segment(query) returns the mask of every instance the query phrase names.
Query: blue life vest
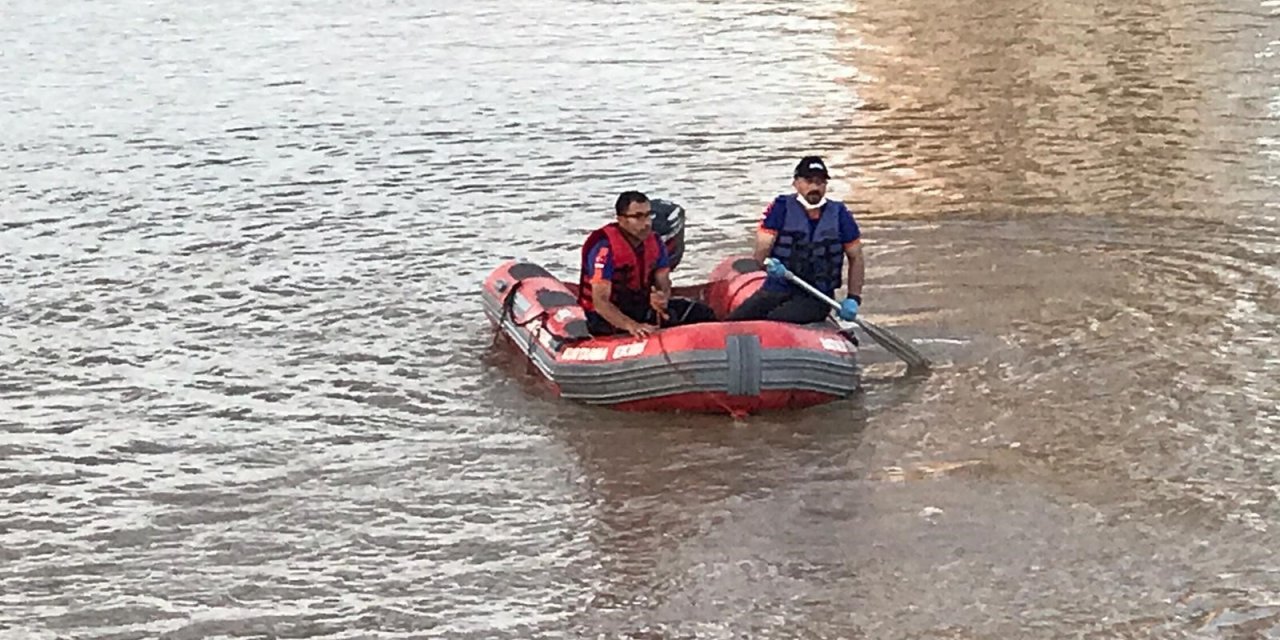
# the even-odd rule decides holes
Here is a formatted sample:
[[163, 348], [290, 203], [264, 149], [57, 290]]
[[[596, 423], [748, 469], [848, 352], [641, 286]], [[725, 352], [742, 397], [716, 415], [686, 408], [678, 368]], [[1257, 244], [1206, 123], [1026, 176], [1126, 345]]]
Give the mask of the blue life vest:
[[[775, 201], [782, 200], [785, 207], [784, 227], [778, 231], [770, 255], [782, 262], [790, 271], [827, 295], [832, 296], [841, 283], [844, 260], [844, 250], [839, 231], [839, 216], [850, 215], [842, 202], [829, 200], [823, 205], [819, 219], [813, 224], [796, 196], [792, 194], [779, 196]], [[790, 284], [769, 282], [765, 287], [772, 290], [788, 291], [792, 288]]]

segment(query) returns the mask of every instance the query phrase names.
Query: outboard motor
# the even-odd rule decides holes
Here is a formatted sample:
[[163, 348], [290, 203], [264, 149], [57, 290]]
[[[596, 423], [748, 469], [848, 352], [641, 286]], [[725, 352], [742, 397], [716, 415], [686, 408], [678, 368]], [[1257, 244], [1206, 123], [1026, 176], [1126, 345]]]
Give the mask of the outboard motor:
[[652, 199], [650, 203], [652, 214], [652, 231], [657, 234], [665, 245], [672, 270], [676, 268], [681, 260], [684, 248], [684, 234], [685, 210], [681, 205], [667, 200], [659, 199]]

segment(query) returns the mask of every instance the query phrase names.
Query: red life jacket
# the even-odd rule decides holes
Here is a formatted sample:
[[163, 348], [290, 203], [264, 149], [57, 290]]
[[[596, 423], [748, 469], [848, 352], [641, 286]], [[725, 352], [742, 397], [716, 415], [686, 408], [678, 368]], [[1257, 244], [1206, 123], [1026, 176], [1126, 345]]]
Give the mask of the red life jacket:
[[594, 311], [595, 307], [592, 298], [590, 275], [594, 273], [594, 265], [587, 263], [589, 250], [603, 237], [608, 241], [607, 250], [612, 253], [613, 266], [612, 289], [610, 300], [627, 315], [642, 314], [649, 308], [649, 290], [653, 280], [653, 262], [657, 259], [660, 249], [656, 233], [650, 233], [639, 247], [634, 247], [615, 221], [589, 234], [581, 250], [582, 266], [579, 285], [578, 303], [585, 311]]

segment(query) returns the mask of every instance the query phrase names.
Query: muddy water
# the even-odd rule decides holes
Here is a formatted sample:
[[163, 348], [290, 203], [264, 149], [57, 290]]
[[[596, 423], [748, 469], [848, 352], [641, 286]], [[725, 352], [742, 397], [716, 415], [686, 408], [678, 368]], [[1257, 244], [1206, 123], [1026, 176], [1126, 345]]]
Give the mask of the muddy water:
[[[178, 7], [125, 1], [7, 5], [0, 26], [0, 481], [0, 636], [19, 638], [392, 637], [880, 638], [1117, 637], [1280, 638], [1277, 475], [1280, 194], [1280, 8], [1271, 2], [838, 2], [440, 3], [235, 2]], [[905, 379], [885, 353], [868, 347], [865, 391], [847, 402], [737, 422], [722, 417], [625, 416], [551, 398], [482, 323], [477, 283], [502, 258], [524, 256], [568, 276], [580, 237], [603, 222], [616, 191], [637, 187], [689, 207], [688, 252], [676, 282], [695, 282], [726, 253], [745, 249], [763, 202], [786, 185], [795, 157], [822, 152], [837, 172], [832, 191], [860, 211], [869, 262], [865, 315], [915, 340], [940, 366], [926, 379]]]

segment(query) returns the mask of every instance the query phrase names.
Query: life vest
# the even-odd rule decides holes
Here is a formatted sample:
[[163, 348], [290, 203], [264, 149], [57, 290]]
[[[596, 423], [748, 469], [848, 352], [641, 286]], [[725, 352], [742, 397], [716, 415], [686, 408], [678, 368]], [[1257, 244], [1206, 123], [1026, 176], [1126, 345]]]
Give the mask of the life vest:
[[586, 311], [595, 311], [589, 277], [595, 266], [587, 263], [589, 250], [602, 238], [607, 239], [613, 262], [612, 288], [610, 301], [629, 316], [637, 314], [642, 316], [649, 307], [649, 290], [653, 280], [653, 264], [660, 252], [657, 234], [650, 232], [639, 247], [634, 247], [616, 222], [596, 230], [589, 235], [581, 250], [582, 266], [579, 285], [578, 304]]
[[[823, 205], [819, 219], [812, 225], [806, 212], [795, 195], [778, 196], [785, 206], [785, 215], [783, 228], [777, 232], [770, 256], [779, 260], [793, 273], [827, 295], [832, 296], [841, 283], [844, 251], [839, 232], [839, 216], [849, 215], [844, 204], [838, 201], [829, 201]], [[785, 289], [791, 289], [788, 282]]]

